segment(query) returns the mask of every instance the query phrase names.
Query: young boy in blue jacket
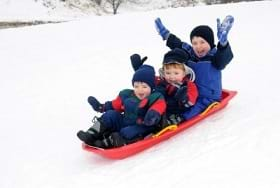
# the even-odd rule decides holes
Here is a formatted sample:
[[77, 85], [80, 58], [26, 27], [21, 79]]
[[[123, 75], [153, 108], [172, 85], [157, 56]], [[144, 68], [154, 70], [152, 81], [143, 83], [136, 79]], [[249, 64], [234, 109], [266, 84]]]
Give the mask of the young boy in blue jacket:
[[194, 28], [190, 34], [191, 45], [185, 42], [183, 42], [175, 35], [169, 32], [169, 30], [164, 26], [159, 17], [155, 21], [155, 25], [158, 32], [162, 39], [166, 40], [166, 44], [170, 49], [180, 48], [184, 50], [188, 53], [189, 57], [185, 64], [193, 69], [195, 73], [196, 77], [195, 82], [197, 86], [198, 90], [199, 96], [195, 104], [185, 112], [182, 115], [185, 120], [187, 120], [197, 115], [203, 111], [212, 103], [216, 101], [220, 101], [222, 93], [222, 76], [221, 72], [232, 59], [233, 55], [230, 45], [227, 39], [228, 34], [233, 24], [234, 20], [233, 16], [226, 16], [222, 23], [217, 18], [217, 35], [219, 42], [216, 48], [214, 41], [214, 35], [212, 30], [209, 26], [205, 25], [201, 25]]

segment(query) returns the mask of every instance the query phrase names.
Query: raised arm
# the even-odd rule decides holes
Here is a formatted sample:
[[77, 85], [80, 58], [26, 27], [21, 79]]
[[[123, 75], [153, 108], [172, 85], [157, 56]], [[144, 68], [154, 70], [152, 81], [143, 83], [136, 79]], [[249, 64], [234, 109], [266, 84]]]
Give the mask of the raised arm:
[[217, 47], [217, 51], [214, 57], [212, 62], [215, 67], [220, 70], [224, 69], [228, 63], [232, 60], [233, 56], [233, 54], [230, 45], [228, 41], [228, 34], [234, 22], [234, 20], [233, 16], [228, 15], [223, 21], [221, 24], [220, 19], [217, 19], [217, 35], [219, 42]]

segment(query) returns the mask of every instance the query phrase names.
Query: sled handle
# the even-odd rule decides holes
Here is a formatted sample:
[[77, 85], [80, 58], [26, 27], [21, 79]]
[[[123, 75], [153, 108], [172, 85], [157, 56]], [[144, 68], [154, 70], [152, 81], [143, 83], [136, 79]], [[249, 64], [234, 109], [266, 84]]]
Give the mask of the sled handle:
[[170, 125], [166, 127], [151, 137], [155, 138], [160, 136], [164, 133], [168, 131], [172, 131], [177, 129], [178, 126], [174, 124], [175, 125]]
[[210, 104], [200, 115], [200, 116], [204, 116], [206, 114], [213, 108], [214, 108], [220, 104], [219, 102], [214, 102]]

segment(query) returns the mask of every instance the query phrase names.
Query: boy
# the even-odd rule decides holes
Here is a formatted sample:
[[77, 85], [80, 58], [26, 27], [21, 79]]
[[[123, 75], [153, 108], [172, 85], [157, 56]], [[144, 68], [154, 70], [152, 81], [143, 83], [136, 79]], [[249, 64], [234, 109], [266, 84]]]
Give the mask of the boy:
[[209, 26], [203, 25], [198, 26], [193, 29], [190, 35], [190, 38], [192, 46], [185, 42], [183, 42], [177, 37], [169, 32], [161, 22], [160, 18], [157, 18], [155, 21], [156, 28], [162, 39], [167, 41], [166, 45], [172, 49], [177, 48], [183, 49], [184, 51], [188, 53], [189, 59], [184, 63], [193, 69], [196, 75], [195, 82], [198, 88], [199, 95], [198, 99], [196, 103], [193, 107], [188, 109], [183, 115], [184, 119], [189, 119], [197, 115], [203, 111], [212, 103], [216, 101], [220, 101], [222, 92], [222, 76], [221, 72], [232, 59], [233, 58], [233, 54], [227, 38], [228, 33], [233, 25], [234, 19], [232, 16], [227, 16], [221, 24], [219, 19], [217, 19], [217, 35], [219, 42], [217, 48], [215, 47], [214, 40], [214, 35], [212, 30]]
[[[188, 59], [188, 55], [183, 49], [176, 48], [171, 50], [164, 55], [162, 66], [159, 71], [160, 76], [156, 78], [156, 90], [164, 95], [167, 105], [166, 114], [167, 124], [177, 124], [184, 120], [182, 117], [182, 114], [192, 107], [196, 102], [198, 94], [197, 88], [193, 81], [195, 78], [195, 76], [191, 68], [190, 68], [184, 64]], [[131, 56], [131, 62], [134, 69], [141, 65], [146, 58], [142, 60], [139, 54], [135, 54]]]
[[157, 129], [157, 127], [166, 109], [166, 104], [161, 93], [155, 91], [155, 72], [153, 67], [148, 65], [142, 65], [134, 74], [132, 80], [133, 90], [129, 89], [125, 89], [120, 92], [116, 99], [101, 104], [95, 97], [89, 96], [88, 101], [95, 111], [103, 113], [101, 117], [96, 119], [92, 127], [91, 127], [85, 132], [80, 130], [77, 134], [78, 138], [86, 143], [86, 144], [98, 147], [104, 148], [119, 147], [143, 138]]

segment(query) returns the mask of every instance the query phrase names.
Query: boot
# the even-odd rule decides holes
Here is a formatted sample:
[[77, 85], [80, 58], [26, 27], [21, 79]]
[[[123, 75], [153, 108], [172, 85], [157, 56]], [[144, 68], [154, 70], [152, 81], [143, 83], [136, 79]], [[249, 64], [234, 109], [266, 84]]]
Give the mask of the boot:
[[93, 145], [92, 144], [96, 139], [96, 137], [92, 134], [88, 132], [85, 132], [81, 130], [77, 133], [78, 138], [82, 141], [89, 145]]
[[113, 148], [113, 146], [108, 138], [104, 138], [103, 140], [96, 140], [90, 145], [92, 146], [105, 149], [109, 148]]
[[81, 130], [77, 133], [78, 138], [82, 141], [89, 145], [92, 145], [96, 140], [101, 139], [106, 130], [106, 128], [103, 123], [101, 118], [99, 118], [95, 116], [93, 119], [93, 124], [86, 132]]
[[114, 147], [119, 147], [123, 146], [127, 144], [127, 141], [118, 133], [120, 132], [114, 132], [110, 135], [109, 139], [110, 138], [111, 143], [113, 146]]
[[115, 132], [111, 133], [108, 137], [101, 140], [96, 140], [90, 145], [100, 148], [104, 148], [104, 149], [120, 147], [125, 145], [127, 144], [125, 139], [121, 137], [121, 136], [118, 132]]

